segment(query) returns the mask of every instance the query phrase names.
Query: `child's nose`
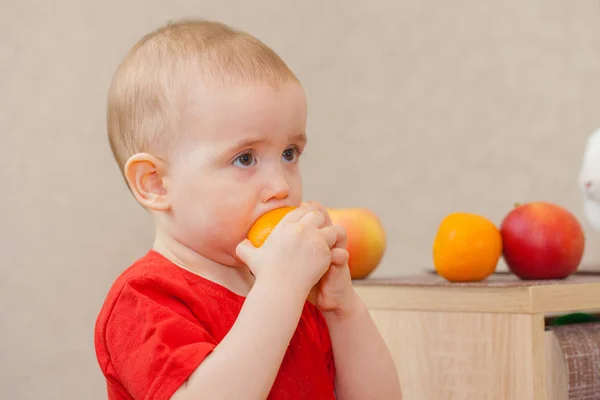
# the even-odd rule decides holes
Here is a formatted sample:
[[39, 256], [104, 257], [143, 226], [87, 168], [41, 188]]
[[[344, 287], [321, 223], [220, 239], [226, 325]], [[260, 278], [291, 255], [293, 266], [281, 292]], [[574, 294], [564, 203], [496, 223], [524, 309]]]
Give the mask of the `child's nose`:
[[266, 183], [263, 191], [262, 200], [263, 202], [267, 202], [270, 200], [278, 200], [286, 198], [289, 194], [289, 185], [283, 175], [277, 174], [269, 177]]

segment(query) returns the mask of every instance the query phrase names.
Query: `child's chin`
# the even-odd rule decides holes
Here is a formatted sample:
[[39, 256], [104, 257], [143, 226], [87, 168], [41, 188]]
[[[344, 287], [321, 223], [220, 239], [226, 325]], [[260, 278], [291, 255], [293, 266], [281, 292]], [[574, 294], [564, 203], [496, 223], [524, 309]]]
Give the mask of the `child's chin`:
[[245, 264], [237, 261], [233, 263], [232, 264], [230, 267], [235, 268], [245, 268], [246, 266]]
[[241, 268], [246, 266], [242, 261], [238, 259], [234, 251], [234, 253], [227, 255], [224, 256], [222, 260], [219, 262], [223, 265], [234, 268]]

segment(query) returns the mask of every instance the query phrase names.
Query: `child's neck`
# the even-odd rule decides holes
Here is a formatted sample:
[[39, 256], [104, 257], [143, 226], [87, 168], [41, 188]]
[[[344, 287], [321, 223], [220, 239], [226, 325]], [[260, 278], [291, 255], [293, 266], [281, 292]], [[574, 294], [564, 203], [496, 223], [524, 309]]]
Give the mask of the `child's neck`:
[[246, 296], [250, 290], [254, 282], [254, 278], [247, 267], [233, 267], [220, 264], [199, 254], [183, 244], [157, 231], [153, 246], [153, 250], [159, 253], [172, 262], [180, 267], [218, 284], [241, 296]]

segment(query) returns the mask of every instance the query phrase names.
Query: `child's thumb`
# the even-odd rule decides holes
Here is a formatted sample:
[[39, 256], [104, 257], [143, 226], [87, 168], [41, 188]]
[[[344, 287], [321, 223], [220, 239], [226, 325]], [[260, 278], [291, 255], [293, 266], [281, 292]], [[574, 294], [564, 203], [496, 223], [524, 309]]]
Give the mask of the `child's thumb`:
[[248, 266], [251, 262], [254, 252], [256, 249], [250, 240], [246, 238], [236, 246], [236, 255], [242, 262]]

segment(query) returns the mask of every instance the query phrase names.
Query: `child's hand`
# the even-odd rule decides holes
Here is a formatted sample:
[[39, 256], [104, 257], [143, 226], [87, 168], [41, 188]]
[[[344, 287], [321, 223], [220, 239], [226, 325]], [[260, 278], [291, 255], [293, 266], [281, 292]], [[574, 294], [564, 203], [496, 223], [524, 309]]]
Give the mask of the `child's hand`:
[[309, 300], [319, 308], [322, 312], [332, 312], [341, 314], [349, 310], [352, 306], [355, 293], [352, 286], [350, 271], [348, 266], [349, 254], [346, 249], [347, 243], [347, 236], [344, 228], [337, 225], [333, 225], [326, 208], [318, 203], [309, 203], [319, 210], [326, 216], [325, 227], [333, 227], [336, 234], [336, 240], [331, 250], [332, 258], [331, 264], [327, 271], [310, 293]]
[[302, 205], [285, 216], [274, 229], [261, 247], [257, 248], [247, 239], [241, 242], [236, 249], [237, 256], [244, 262], [255, 276], [257, 285], [266, 282], [272, 288], [277, 288], [288, 294], [296, 294], [306, 299], [310, 290], [319, 280], [327, 270], [332, 261], [332, 249], [337, 239], [337, 231], [330, 223], [326, 226], [328, 216], [312, 205]]

